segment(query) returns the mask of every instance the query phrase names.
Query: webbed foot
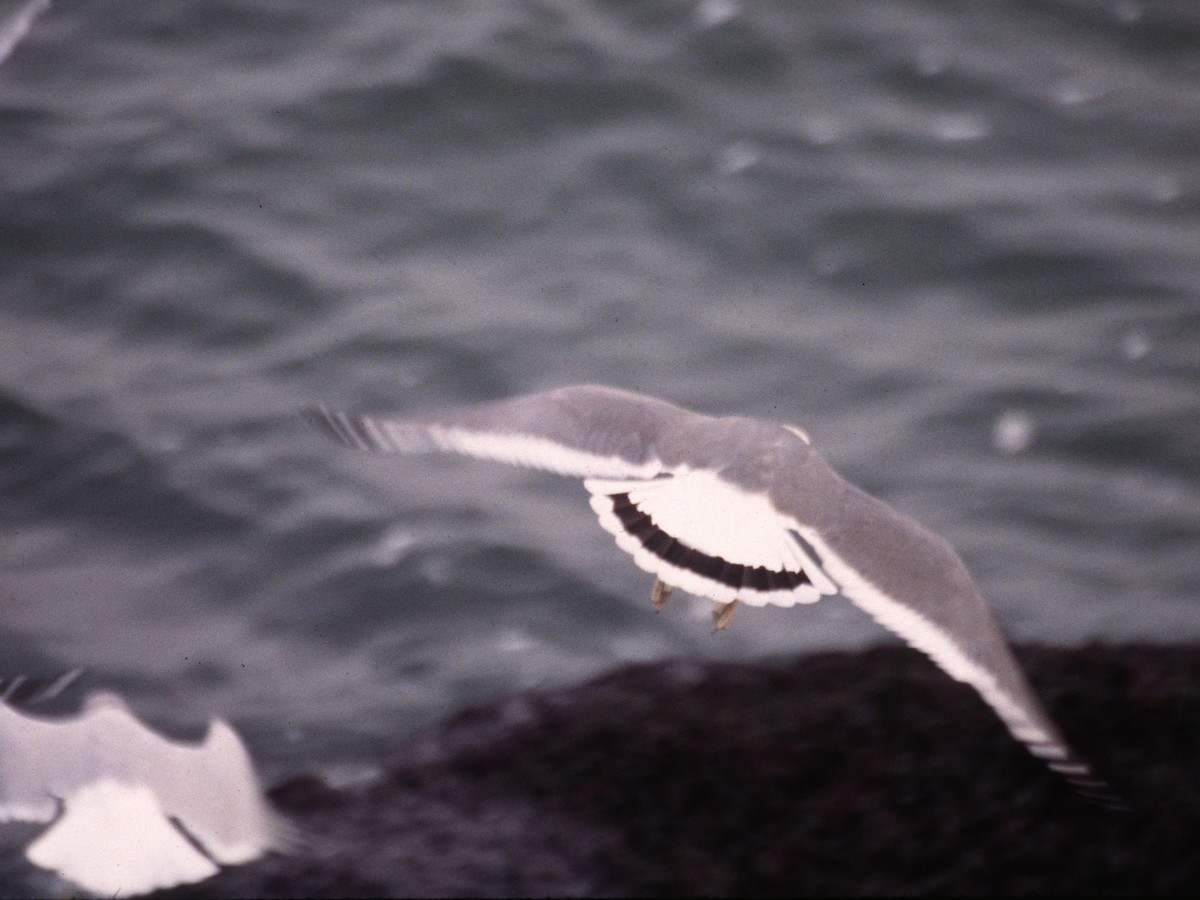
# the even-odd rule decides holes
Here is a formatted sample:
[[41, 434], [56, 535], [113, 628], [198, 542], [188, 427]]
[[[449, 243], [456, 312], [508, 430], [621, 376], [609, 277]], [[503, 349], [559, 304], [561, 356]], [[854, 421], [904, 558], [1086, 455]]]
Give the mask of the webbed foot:
[[727, 628], [736, 606], [739, 600], [736, 599], [726, 604], [717, 603], [714, 607], [712, 612], [713, 628], [713, 633], [725, 630]]
[[667, 602], [673, 590], [673, 588], [660, 580], [656, 579], [651, 594], [651, 602], [656, 612], [660, 611], [662, 606]]

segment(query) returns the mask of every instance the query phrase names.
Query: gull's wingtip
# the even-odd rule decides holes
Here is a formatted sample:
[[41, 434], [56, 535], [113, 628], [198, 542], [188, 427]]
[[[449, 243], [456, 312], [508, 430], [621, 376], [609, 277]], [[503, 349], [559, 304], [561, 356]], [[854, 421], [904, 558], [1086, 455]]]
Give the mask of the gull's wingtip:
[[438, 443], [429, 435], [429, 429], [419, 423], [362, 415], [319, 404], [301, 410], [302, 417], [328, 438], [341, 445], [355, 449], [377, 452], [419, 453], [438, 448]]
[[300, 417], [314, 426], [321, 427], [323, 423], [327, 422], [332, 412], [331, 408], [327, 405], [323, 403], [306, 405], [299, 410]]
[[27, 708], [55, 699], [63, 693], [82, 677], [85, 671], [82, 667], [74, 667], [53, 676], [28, 676], [19, 674], [11, 678], [0, 678], [0, 703], [13, 708]]
[[1104, 780], [1093, 775], [1088, 767], [1083, 774], [1073, 774], [1051, 765], [1050, 767], [1066, 780], [1078, 796], [1088, 803], [1114, 813], [1130, 814], [1135, 810], [1123, 796]]
[[328, 438], [344, 446], [357, 447], [361, 446], [361, 441], [356, 439], [350, 428], [350, 419], [346, 414], [340, 412], [325, 404], [317, 404], [302, 408], [299, 416]]
[[303, 852], [312, 846], [310, 839], [303, 829], [282, 813], [272, 807], [268, 812], [268, 843], [267, 850], [282, 855], [291, 855]]

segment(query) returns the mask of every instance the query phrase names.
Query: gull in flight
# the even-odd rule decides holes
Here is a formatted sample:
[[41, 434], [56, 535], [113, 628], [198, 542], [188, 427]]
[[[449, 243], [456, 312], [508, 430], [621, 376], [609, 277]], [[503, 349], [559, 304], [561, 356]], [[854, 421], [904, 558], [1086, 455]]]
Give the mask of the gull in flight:
[[88, 698], [80, 716], [60, 720], [29, 716], [0, 701], [0, 821], [51, 822], [50, 826], [26, 848], [27, 859], [87, 891], [106, 896], [130, 896], [205, 879], [219, 872], [219, 865], [245, 864], [272, 850], [286, 850], [293, 840], [292, 828], [267, 806], [248, 754], [236, 732], [222, 720], [212, 721], [202, 744], [172, 741], [147, 728], [115, 694], [97, 693]]
[[736, 604], [794, 606], [839, 593], [928, 657], [953, 678], [974, 687], [1018, 740], [1093, 803], [1124, 810], [1125, 804], [1070, 747], [1030, 687], [960, 558], [945, 540], [839, 477], [798, 427], [741, 417], [711, 417], [690, 412], [655, 398], [601, 386], [576, 386], [415, 418], [382, 418], [318, 407], [305, 412], [308, 419], [337, 442], [364, 450], [407, 453], [445, 451], [581, 477], [601, 525], [642, 569], [656, 577], [650, 600], [660, 608], [674, 587], [714, 601], [714, 630], [726, 628]]

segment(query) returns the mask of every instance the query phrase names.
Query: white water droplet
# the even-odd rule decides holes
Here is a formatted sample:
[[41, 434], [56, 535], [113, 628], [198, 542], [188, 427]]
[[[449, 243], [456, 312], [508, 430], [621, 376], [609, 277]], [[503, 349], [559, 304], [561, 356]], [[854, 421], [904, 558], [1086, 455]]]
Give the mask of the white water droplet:
[[1168, 203], [1178, 199], [1182, 193], [1182, 187], [1178, 179], [1171, 175], [1163, 173], [1155, 176], [1149, 186], [1149, 194], [1152, 199], [1161, 203]]
[[742, 173], [757, 164], [761, 159], [761, 153], [750, 141], [739, 140], [731, 143], [722, 148], [718, 153], [716, 162], [718, 170], [724, 175], [734, 175]]
[[695, 11], [695, 17], [698, 24], [701, 28], [711, 28], [719, 26], [733, 19], [739, 12], [738, 4], [732, 0], [703, 0], [698, 5]]
[[843, 137], [844, 129], [840, 121], [831, 116], [818, 115], [802, 120], [799, 124], [800, 129], [810, 142], [817, 145], [827, 145], [837, 141]]
[[536, 647], [538, 642], [534, 638], [522, 631], [515, 629], [506, 629], [497, 637], [497, 649], [503, 653], [519, 653], [527, 651]]
[[1135, 362], [1145, 359], [1153, 349], [1152, 339], [1146, 330], [1140, 327], [1136, 327], [1129, 330], [1122, 338], [1121, 347], [1122, 353], [1127, 360]]
[[406, 528], [394, 527], [386, 531], [380, 538], [373, 548], [371, 556], [372, 560], [376, 566], [385, 567], [393, 565], [400, 561], [408, 550], [417, 542], [414, 534]]
[[992, 430], [993, 445], [998, 452], [1005, 455], [1017, 455], [1027, 451], [1032, 445], [1037, 427], [1032, 416], [1021, 409], [1008, 409], [1001, 412], [994, 420]]
[[936, 116], [933, 121], [933, 131], [936, 137], [944, 141], [953, 142], [975, 141], [987, 136], [990, 130], [989, 124], [983, 116], [970, 113], [944, 113]]

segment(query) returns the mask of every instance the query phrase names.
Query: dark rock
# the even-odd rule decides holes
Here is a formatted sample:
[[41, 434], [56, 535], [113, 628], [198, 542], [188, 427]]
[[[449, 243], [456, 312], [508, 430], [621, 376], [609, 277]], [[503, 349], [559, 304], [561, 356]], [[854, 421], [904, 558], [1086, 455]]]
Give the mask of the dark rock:
[[1011, 738], [973, 691], [952, 681], [914, 651], [892, 647], [759, 664], [665, 663], [632, 667], [575, 688], [525, 695], [457, 715], [397, 752], [382, 781], [337, 791], [312, 778], [277, 786], [271, 797], [306, 834], [306, 845], [290, 857], [276, 856], [171, 893], [178, 896], [516, 895], [739, 894], [1193, 894], [1200, 890], [1200, 777], [1200, 647], [1092, 646], [1070, 650], [1027, 648], [1018, 654], [1066, 735], [1127, 798], [1135, 812], [1115, 813], [1086, 804]]

